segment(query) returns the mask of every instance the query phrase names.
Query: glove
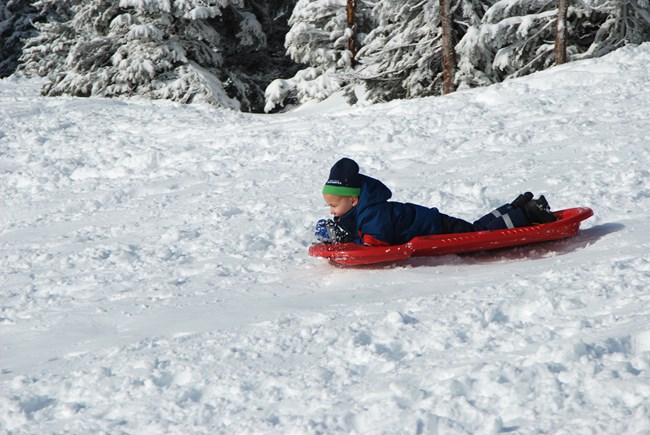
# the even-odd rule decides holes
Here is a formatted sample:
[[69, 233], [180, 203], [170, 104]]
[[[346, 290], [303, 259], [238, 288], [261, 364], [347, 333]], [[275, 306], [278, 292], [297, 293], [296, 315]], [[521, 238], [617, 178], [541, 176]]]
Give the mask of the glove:
[[331, 219], [320, 219], [316, 225], [314, 235], [320, 242], [327, 243], [343, 243], [349, 240], [349, 236], [347, 232]]
[[331, 238], [330, 231], [329, 233], [327, 224], [328, 220], [324, 219], [320, 219], [315, 226], [315, 230], [314, 234], [317, 240], [324, 242], [329, 242]]

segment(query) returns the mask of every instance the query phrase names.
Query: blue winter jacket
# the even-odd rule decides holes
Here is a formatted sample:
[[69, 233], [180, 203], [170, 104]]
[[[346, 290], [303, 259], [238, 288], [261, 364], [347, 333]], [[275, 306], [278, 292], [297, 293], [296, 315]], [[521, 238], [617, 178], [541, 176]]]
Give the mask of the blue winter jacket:
[[339, 224], [350, 234], [355, 236], [355, 243], [378, 245], [387, 244], [392, 245], [405, 243], [417, 236], [439, 234], [441, 226], [440, 214], [437, 208], [429, 208], [419, 205], [408, 203], [388, 202], [392, 195], [391, 190], [379, 180], [360, 174], [362, 182], [358, 204], [339, 219]]

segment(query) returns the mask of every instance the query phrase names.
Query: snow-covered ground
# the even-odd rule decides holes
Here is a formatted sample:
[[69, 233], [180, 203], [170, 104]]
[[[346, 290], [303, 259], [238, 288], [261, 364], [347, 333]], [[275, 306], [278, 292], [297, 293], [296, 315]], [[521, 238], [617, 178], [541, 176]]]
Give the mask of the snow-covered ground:
[[[39, 97], [39, 83], [11, 78], [0, 82], [0, 434], [69, 433], [297, 433], [417, 434], [496, 433], [650, 433], [650, 60], [650, 44], [620, 50], [603, 58], [573, 63], [504, 84], [433, 98], [354, 108], [325, 103], [282, 115], [255, 115], [161, 101], [53, 98]], [[328, 214], [319, 192], [332, 164], [342, 156], [355, 157], [366, 174], [382, 179], [394, 192], [394, 199], [437, 206], [446, 213], [472, 220], [527, 190], [546, 195], [554, 209], [587, 205], [596, 213], [573, 239], [488, 253], [416, 259], [372, 268], [341, 268], [307, 256], [314, 222]]]

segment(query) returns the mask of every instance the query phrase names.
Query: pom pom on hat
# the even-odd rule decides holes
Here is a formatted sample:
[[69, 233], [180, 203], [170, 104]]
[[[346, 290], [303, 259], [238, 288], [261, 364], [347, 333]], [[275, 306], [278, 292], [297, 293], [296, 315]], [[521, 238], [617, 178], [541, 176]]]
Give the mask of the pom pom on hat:
[[322, 193], [327, 194], [331, 194], [341, 196], [359, 196], [361, 189], [361, 178], [359, 175], [359, 166], [354, 160], [347, 158], [342, 158], [332, 166], [330, 173], [329, 178], [325, 185], [324, 185]]

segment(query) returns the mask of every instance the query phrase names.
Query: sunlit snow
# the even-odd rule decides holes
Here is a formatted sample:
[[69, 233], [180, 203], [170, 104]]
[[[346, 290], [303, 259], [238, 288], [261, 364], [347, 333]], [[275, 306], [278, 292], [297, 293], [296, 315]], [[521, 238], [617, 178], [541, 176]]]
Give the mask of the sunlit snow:
[[[39, 97], [39, 82], [7, 78], [0, 83], [0, 431], [15, 434], [56, 433], [355, 433], [359, 434], [554, 433], [648, 433], [650, 424], [650, 43], [637, 47], [625, 47], [603, 58], [571, 63], [503, 84], [431, 98], [349, 108], [338, 98], [280, 115], [254, 115], [204, 106], [145, 100]], [[307, 255], [315, 221], [328, 215], [320, 191], [332, 164], [342, 156], [354, 157], [366, 174], [380, 179], [393, 190], [395, 200], [435, 206], [445, 213], [472, 220], [528, 190], [545, 195], [554, 209], [589, 206], [596, 212], [572, 239], [487, 253], [415, 259], [373, 268], [341, 268]]]

